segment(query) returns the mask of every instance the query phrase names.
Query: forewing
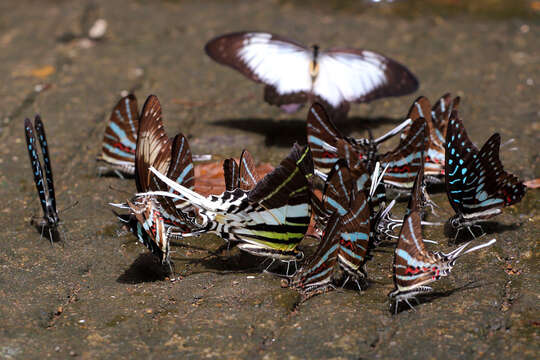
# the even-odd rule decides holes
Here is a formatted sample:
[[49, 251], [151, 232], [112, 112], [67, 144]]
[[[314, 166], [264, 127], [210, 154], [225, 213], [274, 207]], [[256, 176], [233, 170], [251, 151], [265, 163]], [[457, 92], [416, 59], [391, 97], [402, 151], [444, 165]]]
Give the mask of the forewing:
[[326, 212], [329, 214], [336, 212], [341, 216], [343, 216], [349, 211], [355, 184], [350, 171], [345, 161], [341, 160], [336, 163], [336, 164], [330, 173], [326, 182], [323, 197], [323, 206]]
[[307, 123], [307, 142], [312, 151], [315, 168], [324, 173], [328, 174], [338, 159], [338, 155], [335, 149], [337, 140], [344, 138], [343, 136], [331, 121], [323, 105], [315, 102], [310, 108], [308, 112]]
[[234, 68], [252, 80], [272, 86], [279, 95], [283, 95], [309, 91], [311, 87], [311, 78], [309, 72], [309, 64], [311, 60], [311, 53], [306, 47], [291, 40], [273, 34], [260, 32], [238, 32], [220, 36], [213, 39], [206, 44], [205, 49], [207, 55], [217, 62]]
[[384, 183], [399, 188], [404, 188], [408, 189], [412, 188], [416, 176], [422, 165], [422, 160], [426, 145], [427, 131], [427, 126], [426, 122], [422, 117], [414, 121], [406, 138], [402, 140], [394, 150], [384, 154], [381, 158], [381, 166], [383, 169], [388, 167], [383, 178]]
[[417, 210], [414, 210], [405, 218], [403, 223], [394, 254], [393, 273], [395, 286], [401, 292], [410, 290], [426, 284], [438, 279], [439, 269], [436, 259], [424, 247], [421, 231], [421, 223], [420, 216]]
[[44, 215], [48, 214], [47, 213], [47, 195], [45, 192], [44, 178], [42, 169], [37, 150], [37, 146], [36, 139], [34, 135], [34, 131], [32, 123], [29, 119], [25, 119], [24, 123], [27, 146], [27, 148], [31, 164], [35, 184], [37, 189]]
[[414, 75], [404, 66], [395, 61], [380, 54], [365, 50], [347, 49], [333, 49], [320, 54], [318, 59], [319, 71], [314, 84], [313, 93], [328, 102], [332, 107], [337, 107], [344, 102], [368, 102], [383, 97], [404, 95], [415, 91], [418, 87], [418, 82]]
[[364, 191], [359, 191], [356, 195], [350, 207], [350, 211], [342, 218], [340, 229], [340, 244], [338, 260], [343, 268], [350, 273], [356, 274], [361, 277], [363, 272], [362, 266], [365, 262], [369, 245], [370, 223], [370, 217], [371, 213], [369, 204]]
[[45, 177], [48, 196], [47, 197], [53, 211], [56, 213], [57, 210], [56, 205], [53, 176], [50, 157], [48, 148], [48, 144], [43, 123], [39, 115], [36, 115], [35, 120], [35, 128], [41, 148], [42, 153], [44, 162], [43, 164], [45, 173]]
[[135, 96], [131, 94], [119, 100], [119, 101], [113, 109], [103, 138], [102, 151], [101, 159], [113, 165], [119, 165], [127, 163], [134, 165], [139, 123], [138, 104]]
[[316, 251], [306, 262], [295, 276], [293, 280], [293, 286], [308, 293], [331, 283], [333, 271], [336, 264], [339, 245], [339, 235], [340, 221], [341, 217], [335, 212], [330, 218], [325, 228], [324, 235]]
[[239, 166], [233, 158], [229, 158], [223, 162], [223, 166], [225, 182], [226, 191], [232, 191], [238, 188], [239, 182]]
[[138, 192], [145, 192], [151, 189], [153, 174], [148, 170], [151, 165], [161, 173], [167, 173], [169, 169], [171, 158], [172, 142], [168, 137], [164, 129], [161, 114], [161, 106], [157, 97], [151, 94], [147, 99], [142, 109], [137, 142], [136, 157], [136, 180]]
[[240, 158], [239, 171], [239, 185], [240, 189], [248, 191], [253, 189], [260, 180], [261, 179], [256, 168], [255, 162], [248, 150], [244, 149], [242, 153]]

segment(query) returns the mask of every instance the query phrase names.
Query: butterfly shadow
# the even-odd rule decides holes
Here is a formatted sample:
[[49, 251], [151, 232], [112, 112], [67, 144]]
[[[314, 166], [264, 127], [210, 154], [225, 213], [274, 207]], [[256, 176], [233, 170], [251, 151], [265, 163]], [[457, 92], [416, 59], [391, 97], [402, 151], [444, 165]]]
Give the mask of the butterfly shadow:
[[[289, 147], [295, 142], [302, 144], [306, 144], [306, 120], [298, 118], [284, 119], [262, 118], [239, 118], [235, 119], [221, 119], [211, 122], [212, 125], [247, 131], [265, 136], [265, 146]], [[361, 131], [367, 137], [367, 130], [376, 128], [385, 124], [397, 124], [403, 120], [384, 117], [371, 118], [361, 117], [352, 117], [345, 120], [339, 120], [336, 124], [339, 130], [344, 134], [349, 134], [355, 131]]]
[[[456, 245], [482, 237], [486, 235], [497, 234], [503, 233], [509, 231], [514, 231], [518, 229], [522, 226], [522, 222], [509, 224], [505, 224], [495, 221], [485, 221], [487, 222], [482, 222], [470, 228], [474, 234], [474, 236], [466, 227], [459, 230], [459, 235], [457, 230], [448, 222], [445, 223], [444, 228], [444, 233], [449, 239], [450, 244]], [[479, 231], [481, 227], [482, 232]]]
[[[205, 250], [209, 255], [199, 258], [174, 256], [173, 259], [177, 262], [183, 264], [185, 268], [182, 272], [191, 274], [212, 272], [213, 273], [224, 275], [224, 274], [251, 271], [259, 271], [261, 262], [260, 258], [241, 251], [235, 254], [231, 255], [236, 243], [224, 244], [214, 251], [195, 247], [198, 250]], [[171, 245], [177, 245], [182, 247], [195, 248], [191, 245], [187, 245], [179, 243], [171, 243]], [[195, 266], [199, 269], [190, 270], [191, 266]]]
[[[480, 284], [476, 281], [472, 281], [457, 288], [445, 291], [437, 291], [419, 295], [413, 298], [408, 299], [410, 303], [417, 306], [430, 303], [440, 298], [444, 298], [463, 291], [470, 290], [482, 287], [482, 284]], [[391, 314], [398, 314], [404, 311], [410, 310], [411, 308], [405, 301], [401, 301], [398, 303], [394, 302], [390, 308]], [[396, 306], [398, 307], [396, 310]], [[414, 311], [414, 307], [412, 310]]]
[[117, 282], [124, 284], [135, 284], [148, 282], [163, 281], [166, 277], [170, 275], [168, 266], [160, 263], [156, 256], [148, 252], [146, 253], [140, 254], [125, 272], [117, 278]]

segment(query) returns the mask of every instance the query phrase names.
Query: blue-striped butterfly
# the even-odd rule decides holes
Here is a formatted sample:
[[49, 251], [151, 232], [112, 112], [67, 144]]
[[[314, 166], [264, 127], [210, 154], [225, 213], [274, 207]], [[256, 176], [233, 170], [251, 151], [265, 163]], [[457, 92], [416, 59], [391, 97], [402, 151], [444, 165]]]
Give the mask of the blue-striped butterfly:
[[337, 128], [330, 118], [323, 105], [315, 103], [309, 108], [307, 119], [307, 142], [312, 150], [315, 168], [318, 175], [323, 177], [328, 174], [340, 156], [337, 150], [337, 144], [338, 140], [342, 140], [348, 143], [352, 148], [357, 160], [361, 160], [366, 168], [370, 171], [373, 170], [377, 155], [377, 148], [380, 144], [398, 133], [412, 121], [406, 119], [404, 122], [377, 139], [356, 139], [344, 136]]
[[60, 222], [56, 206], [53, 176], [47, 140], [43, 123], [39, 115], [36, 115], [34, 121], [35, 129], [41, 149], [43, 160], [43, 169], [37, 150], [36, 139], [34, 135], [34, 127], [29, 119], [25, 119], [24, 124], [27, 145], [27, 149], [29, 156], [35, 183], [43, 212], [43, 217], [32, 219], [32, 224], [40, 228], [42, 236], [44, 230], [47, 229], [49, 234], [49, 239], [52, 243], [58, 234], [57, 230]]
[[105, 166], [99, 168], [100, 173], [105, 171], [112, 170], [121, 178], [125, 175], [134, 175], [135, 171], [135, 156], [139, 123], [139, 117], [137, 101], [136, 97], [131, 94], [120, 99], [113, 109], [104, 135], [102, 146], [102, 153], [98, 156], [97, 160], [105, 163]]
[[389, 58], [371, 51], [345, 48], [320, 51], [317, 45], [309, 48], [295, 41], [273, 34], [261, 32], [238, 32], [219, 36], [209, 41], [205, 47], [206, 54], [217, 62], [235, 69], [252, 80], [266, 84], [263, 97], [267, 103], [281, 107], [284, 111], [295, 112], [305, 103], [322, 102], [334, 113], [346, 118], [351, 102], [367, 102], [383, 97], [404, 95], [415, 91], [418, 87], [418, 82], [414, 75], [403, 65]]
[[393, 269], [393, 277], [395, 288], [389, 295], [391, 303], [395, 302], [395, 313], [397, 313], [400, 301], [404, 301], [413, 309], [412, 305], [409, 303], [409, 299], [414, 298], [418, 295], [427, 293], [432, 291], [432, 288], [426, 285], [450, 273], [457, 259], [464, 254], [474, 251], [493, 244], [495, 239], [468, 249], [464, 251], [470, 242], [463, 245], [448, 253], [429, 251], [425, 248], [421, 230], [421, 221], [419, 211], [419, 206], [416, 202], [417, 198], [412, 196], [412, 201], [409, 205], [408, 214], [405, 218], [403, 223], [394, 254]]
[[480, 227], [475, 223], [485, 220], [502, 212], [502, 208], [519, 202], [526, 192], [526, 186], [515, 176], [505, 171], [499, 158], [500, 136], [497, 132], [491, 136], [480, 150], [471, 142], [459, 117], [457, 111], [453, 111], [450, 117], [446, 137], [446, 163], [445, 174], [446, 190], [449, 201], [456, 213], [449, 221], [452, 226], [457, 229], [456, 238], [462, 228], [467, 228], [475, 238], [471, 228], [475, 226]]
[[431, 117], [435, 128], [435, 132], [438, 138], [440, 143], [445, 144], [446, 140], [446, 135], [449, 119], [453, 110], [458, 111], [459, 109], [460, 98], [459, 96], [452, 99], [451, 93], [446, 93], [435, 103], [431, 111]]

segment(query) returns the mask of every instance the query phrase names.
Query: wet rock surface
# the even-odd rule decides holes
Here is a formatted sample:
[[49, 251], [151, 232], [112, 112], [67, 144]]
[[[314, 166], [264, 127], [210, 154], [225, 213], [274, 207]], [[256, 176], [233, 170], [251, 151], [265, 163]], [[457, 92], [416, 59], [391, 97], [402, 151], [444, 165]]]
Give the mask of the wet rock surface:
[[[447, 91], [463, 97], [460, 112], [472, 141], [481, 145], [495, 130], [501, 133], [503, 141], [515, 137], [516, 152], [504, 147], [500, 155], [506, 168], [524, 180], [540, 177], [538, 150], [540, 26], [533, 20], [430, 16], [405, 18], [369, 12], [338, 11], [277, 1], [239, 2], [176, 1], [150, 2], [121, 0], [113, 2], [25, 1], [0, 2], [0, 194], [3, 200], [0, 218], [3, 231], [0, 252], [0, 358], [109, 358], [114, 357], [207, 358], [538, 358], [539, 240], [538, 190], [529, 190], [522, 202], [508, 209], [484, 228], [497, 241], [493, 247], [460, 259], [452, 275], [434, 284], [435, 295], [423, 299], [414, 312], [406, 310], [393, 317], [386, 296], [393, 288], [391, 275], [392, 243], [377, 249], [367, 267], [371, 286], [361, 294], [349, 288], [317, 296], [299, 305], [297, 292], [280, 287], [280, 278], [260, 272], [260, 259], [224, 247], [221, 240], [211, 235], [174, 242], [172, 256], [178, 277], [172, 282], [145, 248], [132, 236], [121, 233], [107, 203], [125, 200], [135, 189], [133, 181], [109, 177], [98, 178], [95, 161], [109, 113], [123, 91], [135, 91], [141, 105], [148, 94], [155, 93], [163, 104], [166, 129], [171, 135], [181, 130], [189, 137], [194, 153], [211, 153], [224, 157], [237, 156], [245, 146], [257, 160], [278, 164], [294, 141], [304, 142], [306, 108], [291, 117], [262, 102], [262, 87], [211, 61], [202, 50], [206, 41], [215, 35], [236, 30], [259, 29], [285, 34], [308, 44], [317, 42], [322, 48], [348, 46], [376, 50], [405, 64], [420, 78], [421, 89], [413, 95], [352, 106], [349, 121], [338, 125], [347, 133], [361, 136], [368, 127], [378, 136], [401, 121], [415, 97], [424, 94], [433, 101]], [[25, 148], [23, 119], [40, 112], [47, 128], [59, 209], [79, 204], [61, 214], [66, 241], [52, 245], [28, 224], [32, 215], [41, 216]], [[448, 249], [448, 240], [441, 227], [425, 229], [424, 237], [439, 241], [438, 248]], [[107, 21], [106, 32], [95, 41], [84, 34], [101, 17]], [[452, 213], [444, 192], [432, 194], [444, 221]], [[314, 250], [315, 243], [302, 244], [307, 253]], [[402, 217], [405, 202], [394, 213]]]

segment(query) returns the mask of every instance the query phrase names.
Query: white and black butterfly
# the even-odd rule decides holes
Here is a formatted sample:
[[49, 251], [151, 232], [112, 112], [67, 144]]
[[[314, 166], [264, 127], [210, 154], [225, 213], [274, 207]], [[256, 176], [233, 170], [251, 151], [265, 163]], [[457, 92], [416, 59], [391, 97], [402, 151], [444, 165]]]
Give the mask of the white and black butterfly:
[[264, 98], [269, 104], [279, 106], [287, 112], [295, 112], [305, 103], [322, 102], [339, 115], [345, 117], [349, 109], [349, 103], [354, 102], [358, 103], [371, 101], [381, 97], [400, 96], [414, 92], [418, 87], [418, 80], [406, 67], [394, 60], [372, 51], [348, 48], [336, 48], [321, 52], [316, 44], [310, 48], [297, 42], [274, 34], [261, 32], [237, 32], [216, 37], [206, 44], [205, 51], [214, 60], [237, 70], [252, 80], [266, 84]]

